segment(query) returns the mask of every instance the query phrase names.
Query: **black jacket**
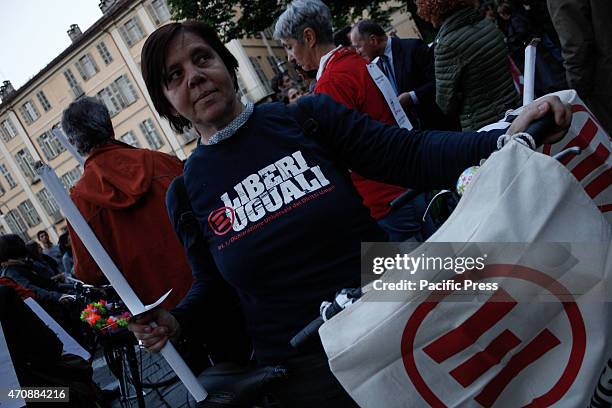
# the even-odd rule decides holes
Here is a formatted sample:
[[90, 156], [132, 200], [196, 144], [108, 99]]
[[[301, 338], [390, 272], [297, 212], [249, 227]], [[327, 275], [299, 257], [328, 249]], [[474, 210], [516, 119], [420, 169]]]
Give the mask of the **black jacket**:
[[423, 41], [419, 39], [401, 39], [391, 37], [391, 46], [393, 57], [393, 66], [399, 94], [414, 91], [418, 99], [418, 104], [408, 114], [414, 126], [423, 129], [450, 130], [459, 129], [458, 118], [446, 117], [436, 103], [436, 89], [433, 50]]

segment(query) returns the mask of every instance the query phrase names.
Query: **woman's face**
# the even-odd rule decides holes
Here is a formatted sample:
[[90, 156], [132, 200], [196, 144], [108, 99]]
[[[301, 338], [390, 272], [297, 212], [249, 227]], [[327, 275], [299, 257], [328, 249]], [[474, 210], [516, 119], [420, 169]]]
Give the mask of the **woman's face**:
[[289, 103], [292, 103], [298, 100], [302, 95], [302, 94], [299, 89], [294, 88], [290, 88], [288, 91], [287, 96], [288, 94], [288, 99]]
[[233, 79], [219, 55], [203, 39], [196, 35], [188, 32], [176, 34], [169, 44], [165, 64], [167, 87], [164, 87], [164, 94], [176, 113], [189, 120], [199, 132], [203, 134], [207, 128], [214, 127], [218, 129], [228, 124], [236, 115], [237, 106], [239, 105], [234, 88]]
[[308, 47], [306, 43], [297, 41], [296, 39], [290, 38], [281, 40], [282, 43], [287, 53], [289, 62], [298, 64], [305, 70], [314, 70], [318, 69], [319, 62], [312, 49]]

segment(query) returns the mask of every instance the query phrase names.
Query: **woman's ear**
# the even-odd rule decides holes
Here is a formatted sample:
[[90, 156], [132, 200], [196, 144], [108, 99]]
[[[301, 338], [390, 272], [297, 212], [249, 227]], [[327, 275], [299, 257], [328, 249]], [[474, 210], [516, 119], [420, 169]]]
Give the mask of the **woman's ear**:
[[303, 40], [307, 47], [310, 48], [314, 48], [317, 44], [317, 37], [316, 33], [312, 28], [308, 27], [306, 27], [303, 32]]

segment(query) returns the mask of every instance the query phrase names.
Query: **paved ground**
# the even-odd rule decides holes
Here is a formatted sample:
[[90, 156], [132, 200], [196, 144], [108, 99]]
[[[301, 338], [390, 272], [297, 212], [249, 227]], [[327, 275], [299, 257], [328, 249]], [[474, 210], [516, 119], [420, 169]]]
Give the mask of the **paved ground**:
[[[148, 408], [155, 408], [159, 407], [170, 408], [180, 408], [195, 407], [194, 401], [189, 401], [188, 392], [180, 382], [176, 382], [175, 384], [162, 388], [151, 390], [152, 389], [145, 390], [145, 406]], [[170, 377], [174, 374], [161, 355], [142, 352], [136, 348], [137, 358], [141, 363], [141, 370], [145, 381], [156, 382]], [[93, 379], [103, 389], [108, 390], [119, 387], [119, 380], [113, 375], [104, 358], [100, 350], [96, 355], [93, 364], [94, 374]], [[125, 400], [118, 398], [113, 401], [112, 408], [138, 407], [137, 399], [134, 397], [135, 393], [132, 389], [131, 394], [132, 398]]]

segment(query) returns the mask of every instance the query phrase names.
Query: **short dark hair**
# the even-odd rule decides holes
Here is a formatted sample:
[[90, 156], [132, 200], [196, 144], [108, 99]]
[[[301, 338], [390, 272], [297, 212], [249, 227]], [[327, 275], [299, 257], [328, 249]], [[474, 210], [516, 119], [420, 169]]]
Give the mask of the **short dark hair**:
[[36, 235], [37, 237], [38, 238], [42, 233], [47, 234], [48, 237], [48, 233], [47, 231], [43, 229], [44, 230], [39, 230]]
[[386, 35], [386, 33], [382, 27], [377, 23], [371, 20], [363, 20], [358, 22], [356, 26], [358, 31], [360, 35], [365, 36], [373, 35], [381, 37]]
[[28, 253], [25, 242], [19, 235], [13, 234], [7, 234], [0, 237], [0, 262], [5, 262], [12, 259], [22, 259], [27, 257]]
[[334, 44], [337, 46], [341, 45], [344, 46], [352, 46], [349, 36], [351, 29], [350, 25], [340, 30], [335, 33], [334, 32], [333, 38]]
[[61, 253], [63, 254], [68, 251], [70, 250], [69, 237], [69, 233], [70, 232], [66, 231], [59, 236], [58, 243], [59, 248]]
[[34, 241], [29, 241], [31, 242], [26, 243], [26, 248], [28, 255], [29, 258], [33, 260], [40, 260], [41, 258], [42, 252], [42, 248], [40, 244], [38, 242]]
[[63, 112], [61, 124], [69, 142], [74, 145], [78, 152], [83, 155], [87, 155], [94, 147], [105, 144], [114, 138], [114, 132], [112, 122], [107, 108], [102, 102], [93, 97], [83, 96], [71, 103]]
[[232, 78], [234, 83], [234, 89], [238, 91], [238, 84], [236, 70], [238, 66], [238, 62], [220, 40], [215, 30], [208, 25], [202, 22], [190, 20], [182, 22], [174, 22], [160, 27], [148, 37], [142, 49], [141, 70], [146, 86], [155, 108], [160, 115], [168, 120], [172, 128], [179, 133], [183, 133], [183, 128], [192, 126], [189, 120], [179, 115], [173, 114], [173, 107], [164, 95], [163, 87], [167, 86], [165, 63], [169, 44], [178, 33], [189, 33], [197, 35], [203, 40], [219, 55]]

